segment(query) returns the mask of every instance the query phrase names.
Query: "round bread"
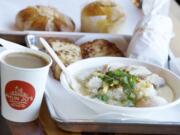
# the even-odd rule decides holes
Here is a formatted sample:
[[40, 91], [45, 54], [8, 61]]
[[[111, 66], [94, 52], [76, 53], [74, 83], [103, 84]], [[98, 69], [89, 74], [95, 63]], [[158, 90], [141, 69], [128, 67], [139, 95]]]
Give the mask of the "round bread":
[[120, 24], [122, 23], [125, 17], [125, 15], [124, 13], [118, 5], [110, 0], [100, 0], [91, 3], [84, 7], [81, 13], [81, 31], [86, 32], [106, 33], [116, 33], [119, 29]]
[[96, 40], [85, 43], [81, 45], [80, 45], [82, 57], [84, 58], [93, 57], [108, 56], [123, 56], [123, 55], [122, 51], [118, 49], [114, 43], [107, 41], [109, 40], [100, 39], [96, 39]]
[[56, 9], [51, 7], [46, 6], [42, 6], [36, 5], [38, 6], [30, 6], [22, 10], [17, 14], [16, 19], [16, 27], [20, 30], [31, 30], [48, 31], [67, 31], [67, 32], [76, 30], [75, 29], [75, 25], [72, 19], [61, 13]]
[[140, 0], [131, 0], [134, 5], [139, 8], [142, 6], [142, 1]]
[[[76, 61], [81, 59], [81, 52], [80, 47], [75, 45], [76, 44], [71, 43], [58, 40], [51, 40], [49, 41], [51, 45], [51, 46], [58, 56], [66, 66], [67, 66], [72, 63]], [[60, 75], [61, 71], [61, 70], [57, 64], [55, 62], [52, 67], [53, 74], [55, 79], [59, 80]]]

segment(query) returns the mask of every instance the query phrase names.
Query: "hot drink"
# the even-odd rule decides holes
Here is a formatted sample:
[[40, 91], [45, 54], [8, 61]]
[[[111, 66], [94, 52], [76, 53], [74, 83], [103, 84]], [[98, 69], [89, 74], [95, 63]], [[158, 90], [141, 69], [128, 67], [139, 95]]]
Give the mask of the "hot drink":
[[4, 59], [4, 61], [8, 64], [16, 67], [27, 68], [37, 68], [42, 67], [47, 65], [48, 63], [45, 59], [41, 57], [31, 53], [24, 53], [20, 52], [22, 53], [12, 53], [7, 55]]

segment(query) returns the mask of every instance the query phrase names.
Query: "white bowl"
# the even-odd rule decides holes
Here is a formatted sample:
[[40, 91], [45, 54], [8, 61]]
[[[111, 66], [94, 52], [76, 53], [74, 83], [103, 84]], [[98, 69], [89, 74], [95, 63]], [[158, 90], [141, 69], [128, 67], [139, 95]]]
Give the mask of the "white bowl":
[[180, 104], [180, 78], [169, 70], [161, 68], [161, 67], [132, 59], [127, 58], [113, 57], [98, 57], [96, 58], [92, 58], [81, 60], [72, 64], [67, 67], [68, 70], [71, 74], [76, 76], [80, 71], [91, 68], [95, 68], [101, 66], [105, 64], [116, 63], [122, 63], [126, 65], [139, 65], [147, 67], [148, 69], [154, 73], [156, 73], [165, 79], [168, 85], [172, 88], [174, 95], [174, 101], [166, 105], [154, 107], [146, 107], [142, 108], [132, 107], [123, 107], [112, 105], [107, 104], [100, 101], [98, 101], [82, 95], [82, 94], [76, 92], [70, 88], [69, 87], [64, 75], [65, 74], [61, 74], [61, 83], [67, 92], [72, 95], [78, 99], [83, 103], [93, 110], [98, 113], [104, 113], [108, 112], [117, 111], [120, 113], [138, 116], [149, 115], [147, 114], [152, 114], [158, 111], [162, 111], [165, 109], [170, 109], [170, 108]]

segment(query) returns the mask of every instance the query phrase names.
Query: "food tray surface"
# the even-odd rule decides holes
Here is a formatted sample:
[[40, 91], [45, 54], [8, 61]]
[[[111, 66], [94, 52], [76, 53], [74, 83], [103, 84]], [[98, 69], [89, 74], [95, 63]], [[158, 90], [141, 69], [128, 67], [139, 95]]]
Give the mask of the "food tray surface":
[[[48, 108], [50, 114], [52, 118], [57, 124], [59, 127], [67, 131], [74, 132], [105, 132], [126, 133], [137, 133], [158, 134], [178, 134], [180, 131], [180, 122], [162, 122], [148, 121], [150, 122], [144, 121], [134, 121], [128, 120], [116, 121], [112, 120], [96, 121], [89, 119], [80, 118], [76, 119], [74, 118], [64, 119], [64, 114], [60, 115], [62, 114], [57, 113], [52, 104], [50, 95], [51, 97], [52, 95], [48, 93], [53, 89], [51, 86], [53, 82], [55, 85], [59, 82], [56, 81], [52, 82], [52, 75], [50, 75], [50, 85], [47, 86], [46, 94], [45, 95]], [[86, 36], [90, 36], [92, 41], [92, 36], [98, 38], [102, 39], [101, 38], [113, 40], [117, 38], [122, 40], [121, 41], [121, 45], [123, 45], [119, 48], [126, 50], [130, 37], [128, 36], [113, 35], [105, 34], [75, 34], [73, 35], [60, 33], [62, 34], [54, 35], [44, 35], [45, 38], [55, 38], [59, 39], [63, 38], [67, 38], [72, 39], [70, 40], [78, 43], [77, 41]], [[26, 38], [29, 45], [39, 45], [38, 40], [37, 42], [38, 36], [29, 35], [30, 39]]]

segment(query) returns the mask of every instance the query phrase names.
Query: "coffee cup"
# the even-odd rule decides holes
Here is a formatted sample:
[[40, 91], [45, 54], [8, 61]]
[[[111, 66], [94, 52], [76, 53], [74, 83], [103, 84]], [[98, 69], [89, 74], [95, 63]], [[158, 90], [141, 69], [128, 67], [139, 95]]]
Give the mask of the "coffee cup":
[[18, 122], [29, 122], [34, 120], [37, 119], [43, 96], [46, 82], [50, 66], [52, 64], [52, 60], [50, 56], [43, 52], [29, 49], [20, 49], [16, 50], [7, 50], [3, 51], [0, 55], [1, 67], [1, 113], [3, 117], [11, 121]]

